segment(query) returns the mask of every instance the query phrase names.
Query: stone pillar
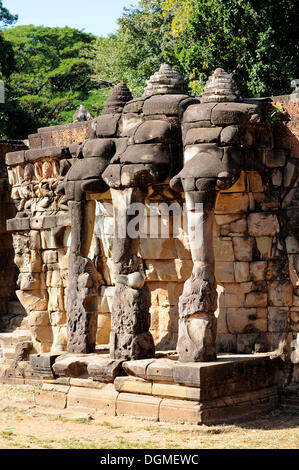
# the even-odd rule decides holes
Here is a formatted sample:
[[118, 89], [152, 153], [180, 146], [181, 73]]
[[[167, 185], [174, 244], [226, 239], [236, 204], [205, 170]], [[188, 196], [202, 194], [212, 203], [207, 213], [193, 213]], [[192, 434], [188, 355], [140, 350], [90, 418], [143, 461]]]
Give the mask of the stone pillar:
[[[182, 123], [182, 130], [184, 149], [184, 166], [180, 173], [170, 181], [170, 187], [181, 192], [185, 192], [188, 222], [188, 233], [193, 262], [193, 268], [191, 276], [185, 283], [183, 292], [179, 300], [179, 331], [177, 348], [180, 361], [184, 362], [197, 361], [211, 361], [216, 359], [216, 343], [217, 323], [214, 315], [217, 305], [216, 281], [214, 273], [215, 267], [213, 247], [213, 230], [214, 212], [216, 197], [216, 189], [231, 187], [239, 177], [241, 164], [241, 152], [239, 148], [239, 140], [235, 138], [227, 138], [222, 135], [223, 129], [220, 124], [225, 126], [234, 123], [234, 113], [242, 125], [249, 120], [255, 108], [233, 102], [241, 100], [240, 94], [231, 76], [222, 69], [217, 69], [207, 82], [200, 104], [188, 107], [183, 116]], [[242, 137], [245, 130], [231, 126], [227, 133], [234, 135], [239, 132]], [[225, 117], [218, 119], [213, 116], [218, 106]], [[203, 208], [196, 207], [196, 203], [201, 203]]]
[[200, 191], [189, 191], [185, 192], [188, 223], [188, 232], [193, 264], [192, 276], [185, 282], [183, 293], [179, 300], [179, 324], [177, 350], [181, 361], [186, 362], [215, 360], [216, 356], [216, 343], [217, 323], [214, 315], [217, 305], [217, 298], [216, 283], [214, 272], [213, 230], [214, 216], [214, 208], [216, 197], [216, 180], [200, 179], [196, 183]]
[[[138, 256], [139, 237], [132, 238], [128, 232], [128, 226], [133, 217], [127, 213], [131, 204], [137, 202], [144, 205], [146, 193], [139, 188], [127, 188], [122, 190], [112, 189], [111, 192], [114, 206], [115, 234], [113, 245], [114, 276], [116, 283], [115, 295], [113, 303], [112, 314], [110, 344], [110, 354], [112, 358], [137, 359], [153, 357], [155, 350], [153, 339], [149, 331], [150, 325], [150, 295], [144, 284], [144, 277], [140, 270], [141, 260]], [[139, 231], [138, 225], [135, 231]]]
[[87, 353], [94, 352], [96, 341], [97, 319], [97, 277], [95, 268], [92, 262], [87, 258], [93, 233], [95, 213], [95, 201], [70, 201], [69, 206], [71, 217], [71, 244], [69, 254], [69, 269], [67, 295], [67, 348], [68, 352]]

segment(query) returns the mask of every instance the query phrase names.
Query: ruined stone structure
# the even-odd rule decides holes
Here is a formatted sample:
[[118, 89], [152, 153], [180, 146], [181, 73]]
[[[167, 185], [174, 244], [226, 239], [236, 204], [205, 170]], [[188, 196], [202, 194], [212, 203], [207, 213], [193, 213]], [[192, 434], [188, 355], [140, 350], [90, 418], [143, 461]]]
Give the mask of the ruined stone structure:
[[[228, 422], [275, 408], [279, 399], [296, 401], [299, 378], [297, 333], [299, 328], [298, 157], [298, 94], [270, 99], [242, 99], [233, 78], [222, 69], [217, 69], [207, 83], [202, 97], [190, 97], [182, 77], [165, 63], [149, 80], [143, 96], [134, 100], [127, 87], [121, 83], [113, 89], [101, 116], [95, 119], [79, 110], [71, 124], [40, 129], [29, 137], [29, 149], [19, 148], [5, 154], [10, 186], [1, 186], [3, 201], [13, 200], [15, 212], [1, 212], [2, 219], [8, 219], [6, 238], [13, 237], [14, 262], [19, 271], [16, 296], [26, 313], [20, 330], [21, 341], [12, 340], [16, 326], [9, 323], [6, 306], [0, 316], [0, 342], [10, 344], [10, 348], [2, 348], [1, 380], [24, 382], [44, 379], [43, 389], [35, 397], [39, 403], [49, 404], [54, 400], [57, 407], [86, 407], [114, 414], [128, 414], [169, 421], [180, 419], [198, 423]], [[273, 123], [269, 117], [276, 103], [282, 103], [285, 111]], [[12, 266], [12, 253], [8, 250], [6, 266]], [[143, 207], [143, 212], [136, 218], [135, 207]], [[2, 273], [0, 291], [7, 281]], [[132, 238], [129, 228], [138, 234]]]

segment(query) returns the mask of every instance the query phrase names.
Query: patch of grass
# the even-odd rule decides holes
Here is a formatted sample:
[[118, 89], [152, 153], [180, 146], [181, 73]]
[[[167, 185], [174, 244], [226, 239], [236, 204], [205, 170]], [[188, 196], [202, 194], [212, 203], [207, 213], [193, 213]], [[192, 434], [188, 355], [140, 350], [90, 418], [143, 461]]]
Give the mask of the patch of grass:
[[15, 433], [14, 435], [13, 431], [2, 431], [2, 437], [7, 440], [10, 440], [14, 439]]
[[121, 426], [112, 424], [112, 423], [105, 421], [101, 422], [97, 422], [96, 424], [99, 426], [103, 426], [107, 427], [111, 429], [117, 429], [121, 428]]
[[79, 424], [86, 424], [88, 425], [92, 423], [92, 419], [88, 418], [76, 418], [72, 420], [70, 420]]

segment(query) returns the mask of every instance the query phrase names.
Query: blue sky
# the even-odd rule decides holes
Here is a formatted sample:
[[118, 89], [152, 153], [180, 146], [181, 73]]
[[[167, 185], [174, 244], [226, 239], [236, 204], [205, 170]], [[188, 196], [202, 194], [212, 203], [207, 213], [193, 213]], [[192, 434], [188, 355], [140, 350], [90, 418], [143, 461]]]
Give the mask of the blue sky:
[[49, 26], [68, 26], [83, 29], [98, 36], [105, 36], [110, 33], [115, 32], [117, 28], [117, 20], [121, 15], [124, 7], [135, 6], [138, 4], [138, 0], [40, 0], [3, 0], [3, 5], [13, 14], [18, 14], [19, 19], [16, 25], [25, 25], [29, 24]]

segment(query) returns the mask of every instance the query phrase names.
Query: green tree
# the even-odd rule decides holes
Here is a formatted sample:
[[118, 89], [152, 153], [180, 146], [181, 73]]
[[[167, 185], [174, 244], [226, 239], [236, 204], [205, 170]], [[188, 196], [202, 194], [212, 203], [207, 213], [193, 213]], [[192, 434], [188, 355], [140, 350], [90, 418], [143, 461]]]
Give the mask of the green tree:
[[102, 90], [94, 86], [90, 78], [91, 69], [87, 59], [82, 52], [91, 45], [95, 37], [82, 31], [68, 27], [56, 28], [29, 25], [14, 27], [3, 32], [4, 38], [12, 45], [15, 59], [15, 66], [7, 84], [7, 92], [8, 100], [5, 108], [0, 116], [0, 127], [2, 124], [2, 134], [11, 137], [25, 138], [28, 134], [36, 131], [37, 127], [64, 123], [72, 120], [72, 115], [81, 102], [89, 106], [92, 113], [98, 114], [101, 110], [105, 101]]
[[96, 41], [91, 56], [91, 64], [93, 71], [93, 79], [98, 83], [107, 80], [115, 84], [121, 81], [127, 83], [132, 93], [137, 96], [142, 94], [147, 80], [159, 67], [164, 62], [169, 62], [181, 68], [174, 54], [175, 41], [171, 34], [171, 27], [172, 17], [167, 13], [163, 15], [161, 0], [141, 0], [137, 8], [124, 9], [122, 17], [118, 20], [119, 28], [117, 32], [106, 37], [99, 37]]
[[298, 40], [299, 10], [295, 0], [164, 0], [162, 5], [165, 13], [172, 15], [173, 21], [172, 27], [173, 35], [177, 37], [176, 56], [185, 72], [190, 77], [192, 88], [199, 94], [202, 90], [205, 82], [210, 74], [218, 67], [222, 67], [232, 74], [237, 82], [243, 95], [266, 96], [291, 92], [290, 81], [299, 76], [298, 63], [298, 57], [299, 45]]
[[13, 51], [10, 43], [4, 40], [3, 30], [8, 26], [12, 24], [17, 21], [17, 15], [13, 15], [3, 6], [3, 2], [0, 0], [0, 78], [4, 78], [8, 76], [12, 70], [14, 65]]

